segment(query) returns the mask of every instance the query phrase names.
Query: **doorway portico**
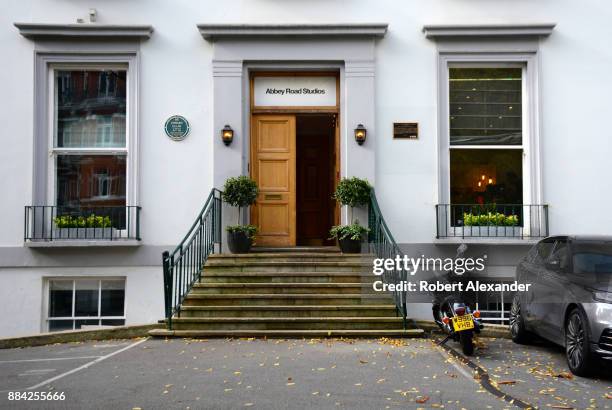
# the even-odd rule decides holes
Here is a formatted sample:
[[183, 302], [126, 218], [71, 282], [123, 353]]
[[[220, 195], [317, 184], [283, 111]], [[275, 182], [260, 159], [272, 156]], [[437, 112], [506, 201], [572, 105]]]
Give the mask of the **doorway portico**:
[[[197, 26], [203, 38], [213, 44], [213, 174], [213, 184], [220, 188], [228, 177], [250, 174], [251, 146], [250, 78], [252, 73], [258, 71], [290, 72], [309, 71], [338, 72], [338, 137], [339, 177], [354, 176], [368, 179], [371, 183], [375, 184], [375, 52], [376, 42], [386, 34], [387, 24], [270, 25], [202, 24]], [[354, 128], [361, 123], [368, 129], [368, 139], [362, 146], [354, 141]], [[230, 146], [226, 146], [217, 135], [227, 123], [234, 131], [234, 140]], [[340, 215], [340, 221], [345, 221], [346, 215]]]

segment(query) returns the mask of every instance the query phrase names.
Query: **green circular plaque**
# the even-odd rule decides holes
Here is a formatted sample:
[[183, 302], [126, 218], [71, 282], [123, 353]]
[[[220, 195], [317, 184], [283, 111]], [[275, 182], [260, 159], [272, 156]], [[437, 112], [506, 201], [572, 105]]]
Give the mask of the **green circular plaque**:
[[170, 139], [177, 141], [181, 141], [186, 138], [189, 133], [190, 129], [190, 125], [186, 118], [182, 116], [178, 115], [173, 115], [166, 120], [164, 127], [165, 132]]

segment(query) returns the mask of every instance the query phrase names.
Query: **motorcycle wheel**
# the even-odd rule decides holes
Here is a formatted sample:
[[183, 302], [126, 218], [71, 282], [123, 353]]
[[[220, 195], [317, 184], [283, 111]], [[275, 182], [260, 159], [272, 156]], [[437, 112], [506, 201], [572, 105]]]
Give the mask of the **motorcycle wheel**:
[[461, 331], [463, 332], [459, 332], [459, 338], [463, 353], [468, 356], [470, 356], [474, 353], [473, 332], [471, 331]]

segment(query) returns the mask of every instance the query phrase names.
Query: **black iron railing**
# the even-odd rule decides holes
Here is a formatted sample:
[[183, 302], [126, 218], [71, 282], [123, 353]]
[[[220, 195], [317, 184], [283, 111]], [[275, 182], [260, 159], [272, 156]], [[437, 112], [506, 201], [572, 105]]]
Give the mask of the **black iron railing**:
[[[395, 241], [391, 232], [386, 224], [377, 201], [374, 190], [372, 188], [368, 210], [368, 223], [370, 231], [368, 239], [370, 252], [373, 252], [377, 258], [388, 258], [395, 259], [398, 255], [403, 258], [404, 254]], [[405, 330], [407, 327], [407, 320], [406, 291], [399, 291], [395, 290], [392, 294], [396, 307], [397, 315], [402, 317]], [[381, 278], [384, 283], [395, 284], [399, 284], [408, 278], [408, 271], [395, 269], [390, 271], [386, 269]]]
[[437, 238], [497, 238], [534, 239], [546, 237], [549, 233], [548, 205], [504, 204], [491, 204], [487, 205], [471, 204], [436, 204]]
[[168, 330], [172, 330], [172, 318], [175, 314], [180, 317], [180, 309], [185, 297], [196, 282], [200, 280], [203, 268], [210, 254], [215, 251], [215, 243], [221, 251], [221, 221], [222, 213], [221, 192], [213, 187], [202, 209], [186, 235], [172, 253], [165, 251], [162, 256], [164, 289], [165, 312]]
[[140, 240], [140, 206], [100, 206], [84, 207], [38, 205], [34, 206], [25, 206], [24, 229], [24, 241], [55, 241], [106, 240], [110, 241], [121, 240]]

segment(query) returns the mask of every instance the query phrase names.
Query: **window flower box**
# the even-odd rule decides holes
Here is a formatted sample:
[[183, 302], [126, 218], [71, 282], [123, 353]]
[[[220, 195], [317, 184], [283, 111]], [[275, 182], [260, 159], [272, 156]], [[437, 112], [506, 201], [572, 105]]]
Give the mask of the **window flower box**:
[[74, 239], [109, 239], [117, 237], [116, 232], [116, 228], [112, 227], [79, 227], [57, 228], [57, 227], [53, 229], [53, 238], [58, 239], [63, 239], [67, 240]]
[[501, 226], [494, 225], [490, 226], [467, 226], [454, 228], [456, 235], [454, 236], [471, 237], [521, 237], [523, 228], [519, 226]]
[[436, 215], [437, 223], [436, 238], [440, 239], [447, 238], [504, 238], [525, 239], [540, 238], [548, 236], [548, 205], [512, 204], [491, 204], [487, 205], [467, 204], [437, 204], [436, 209]]

